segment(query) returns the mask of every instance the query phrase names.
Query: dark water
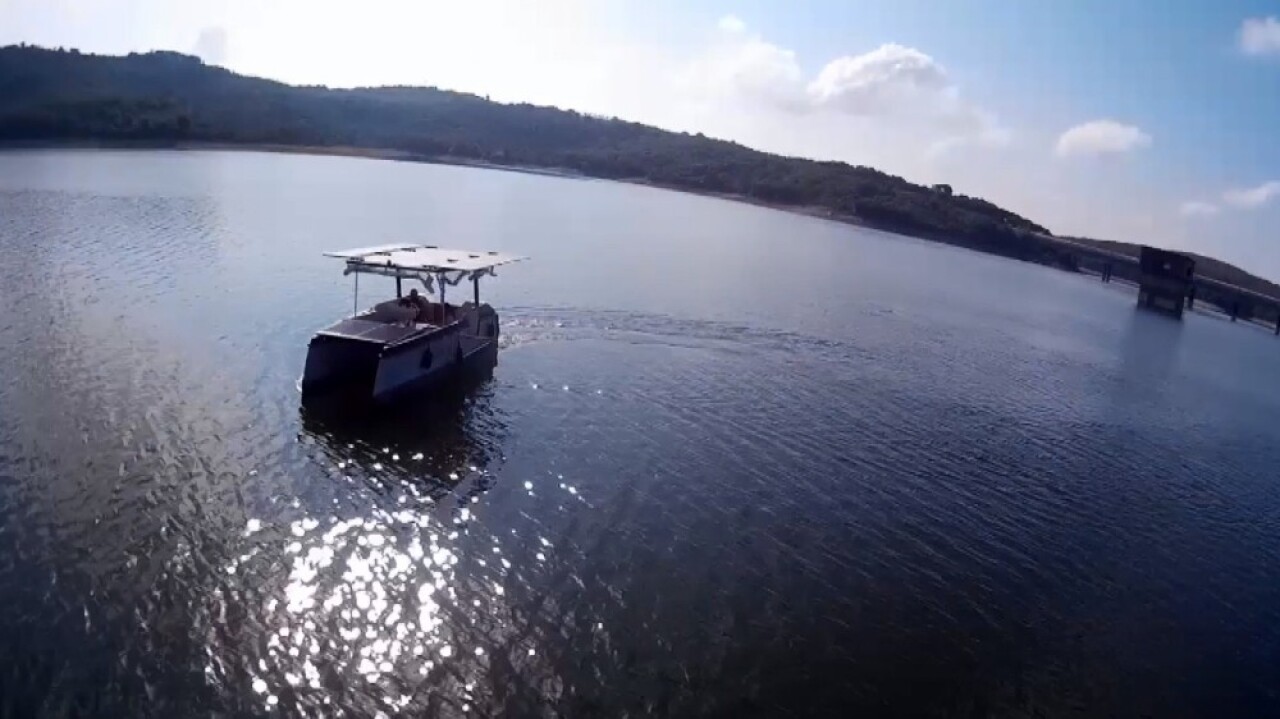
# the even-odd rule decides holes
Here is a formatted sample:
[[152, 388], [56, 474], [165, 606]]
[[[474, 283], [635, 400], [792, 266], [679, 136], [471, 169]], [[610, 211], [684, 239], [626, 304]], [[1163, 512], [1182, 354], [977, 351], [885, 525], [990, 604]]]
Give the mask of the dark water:
[[[642, 188], [505, 173], [348, 159], [227, 153], [48, 152], [0, 156], [0, 716], [561, 715], [1245, 716], [1280, 712], [1280, 342], [1265, 332], [1195, 315], [1180, 324], [1132, 311], [1133, 295], [1082, 277], [760, 209]], [[504, 346], [495, 378], [468, 394], [379, 419], [301, 414], [295, 386], [311, 331], [351, 309], [350, 284], [321, 250], [405, 240], [518, 251], [535, 257], [485, 287], [503, 316]]]

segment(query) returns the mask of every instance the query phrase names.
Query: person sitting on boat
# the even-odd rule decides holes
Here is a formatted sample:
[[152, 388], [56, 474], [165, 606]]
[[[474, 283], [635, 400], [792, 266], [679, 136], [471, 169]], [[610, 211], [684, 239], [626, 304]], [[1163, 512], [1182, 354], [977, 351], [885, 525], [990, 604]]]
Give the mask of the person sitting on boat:
[[408, 296], [402, 299], [401, 304], [414, 309], [416, 313], [412, 321], [417, 322], [428, 322], [430, 315], [430, 304], [428, 300], [419, 294], [416, 288], [412, 288]]

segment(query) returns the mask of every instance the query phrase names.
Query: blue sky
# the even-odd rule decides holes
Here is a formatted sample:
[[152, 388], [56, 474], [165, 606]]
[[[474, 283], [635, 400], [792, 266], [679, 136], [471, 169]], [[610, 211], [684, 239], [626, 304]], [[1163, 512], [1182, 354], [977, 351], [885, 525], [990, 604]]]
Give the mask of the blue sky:
[[1099, 0], [1012, 3], [995, 0], [952, 2], [901, 0], [892, 3], [830, 2], [810, 6], [811, 12], [801, 14], [771, 3], [732, 4], [722, 8], [771, 28], [770, 35], [786, 46], [801, 48], [812, 58], [832, 57], [851, 47], [872, 47], [887, 40], [923, 49], [949, 67], [960, 85], [980, 104], [997, 106], [1002, 114], [1025, 125], [1048, 124], [1070, 117], [1121, 117], [1170, 142], [1159, 143], [1170, 152], [1152, 153], [1155, 174], [1195, 183], [1207, 178], [1229, 183], [1253, 173], [1260, 182], [1280, 170], [1280, 142], [1272, 141], [1280, 115], [1280, 54], [1270, 61], [1242, 55], [1237, 35], [1244, 19], [1280, 16], [1280, 2], [1246, 2]]
[[1280, 279], [1280, 63], [1280, 1], [1204, 2], [928, 0], [769, 1], [477, 0], [470, 2], [366, 0], [360, 3], [236, 0], [0, 0], [0, 43], [24, 41], [114, 53], [160, 48], [192, 52], [232, 70], [297, 82], [342, 86], [399, 83], [434, 85], [491, 95], [494, 99], [551, 104], [734, 139], [765, 150], [867, 164], [922, 182], [946, 182], [1014, 209], [1063, 234], [1083, 234], [1203, 251]]

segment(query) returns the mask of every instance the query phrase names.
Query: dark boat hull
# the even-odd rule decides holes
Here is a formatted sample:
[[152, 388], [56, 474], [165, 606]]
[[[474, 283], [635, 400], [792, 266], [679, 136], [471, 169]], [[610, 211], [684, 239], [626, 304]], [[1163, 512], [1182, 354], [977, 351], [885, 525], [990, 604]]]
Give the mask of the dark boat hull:
[[490, 310], [471, 326], [459, 322], [391, 344], [322, 332], [313, 337], [309, 346], [301, 387], [304, 403], [322, 399], [341, 398], [346, 401], [368, 402], [386, 404], [400, 401], [409, 396], [440, 392], [456, 386], [471, 378], [490, 374], [497, 363], [498, 336], [496, 315]]

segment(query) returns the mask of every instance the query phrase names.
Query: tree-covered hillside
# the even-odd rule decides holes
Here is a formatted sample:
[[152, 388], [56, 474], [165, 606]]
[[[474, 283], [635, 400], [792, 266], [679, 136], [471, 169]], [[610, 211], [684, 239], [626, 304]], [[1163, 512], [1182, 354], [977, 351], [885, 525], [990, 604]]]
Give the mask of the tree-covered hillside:
[[414, 159], [474, 162], [565, 170], [599, 178], [639, 181], [676, 189], [735, 196], [771, 205], [795, 208], [1015, 258], [1074, 268], [1074, 253], [1035, 223], [984, 200], [951, 193], [949, 187], [929, 188], [868, 167], [773, 155], [730, 142], [548, 107], [500, 104], [475, 95], [429, 88], [395, 87], [348, 89], [301, 87], [241, 75], [174, 52], [103, 56], [25, 46], [0, 47], [0, 143], [52, 143], [72, 141], [134, 142], [160, 144], [203, 142], [395, 151]]
[[205, 65], [199, 59], [167, 51], [116, 57], [23, 46], [0, 47], [0, 141], [114, 140], [203, 141], [401, 150], [426, 158], [449, 158], [515, 165], [563, 168], [594, 177], [645, 181], [674, 188], [735, 195], [771, 204], [819, 208], [873, 225], [1029, 258], [1039, 246], [1021, 235], [1045, 230], [1030, 221], [980, 199], [942, 193], [866, 167], [776, 156], [729, 142], [546, 107], [499, 104], [474, 95], [424, 88], [393, 87], [338, 90], [319, 87], [294, 87]]

